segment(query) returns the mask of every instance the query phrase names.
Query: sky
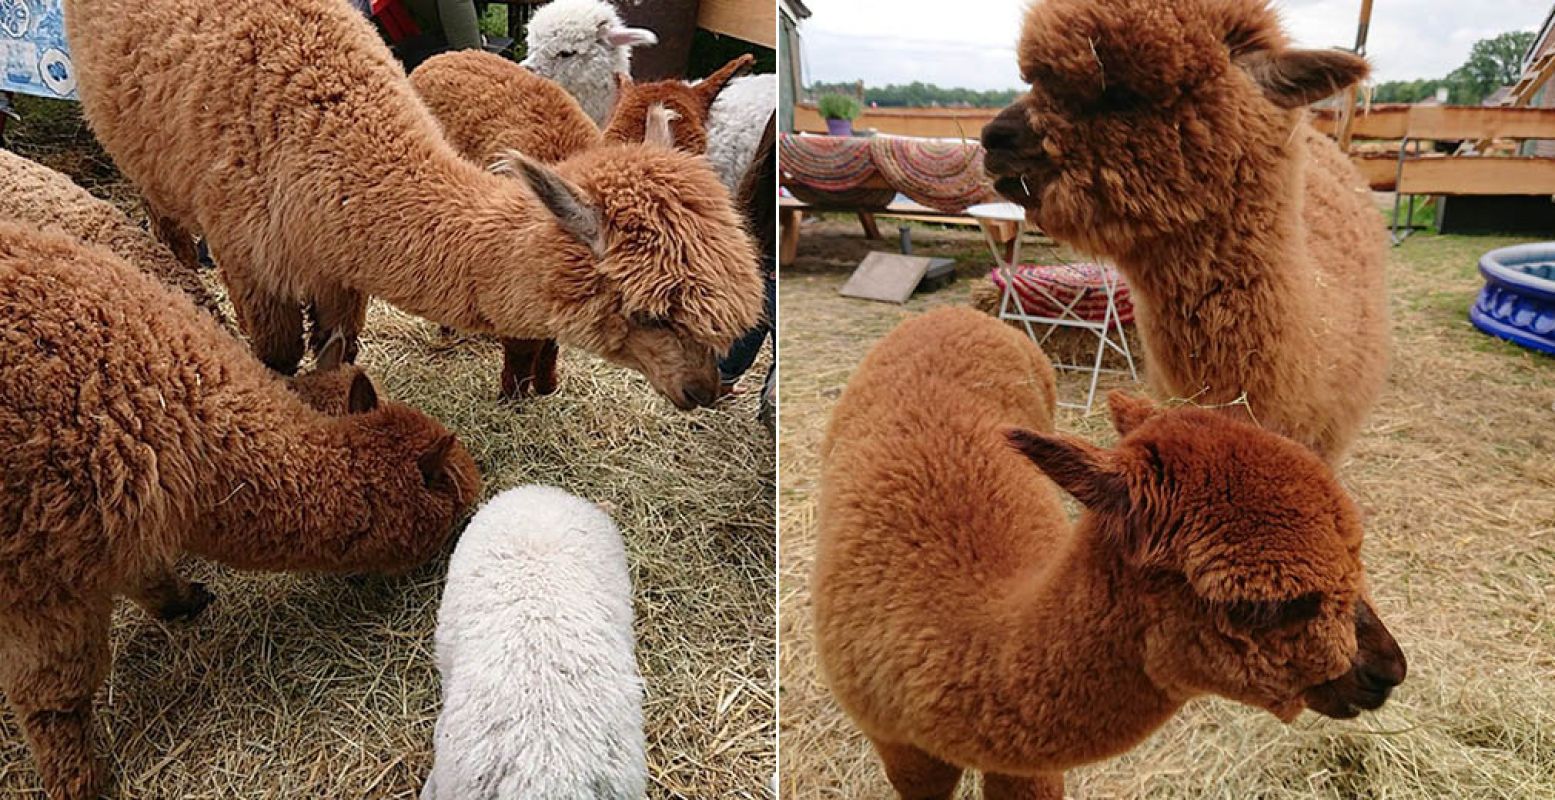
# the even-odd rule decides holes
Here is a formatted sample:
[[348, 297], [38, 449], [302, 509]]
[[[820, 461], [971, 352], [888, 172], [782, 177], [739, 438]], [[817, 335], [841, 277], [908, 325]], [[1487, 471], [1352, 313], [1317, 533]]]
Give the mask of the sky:
[[[868, 84], [910, 83], [914, 81], [982, 90], [1020, 87], [1014, 52], [1024, 0], [805, 0], [814, 15], [801, 25], [806, 83], [863, 80]], [[1442, 77], [1464, 62], [1474, 41], [1512, 30], [1538, 30], [1555, 0], [1375, 0], [1368, 49], [1375, 81]], [[1361, 0], [1274, 0], [1288, 30], [1299, 45], [1311, 47], [1353, 47]]]

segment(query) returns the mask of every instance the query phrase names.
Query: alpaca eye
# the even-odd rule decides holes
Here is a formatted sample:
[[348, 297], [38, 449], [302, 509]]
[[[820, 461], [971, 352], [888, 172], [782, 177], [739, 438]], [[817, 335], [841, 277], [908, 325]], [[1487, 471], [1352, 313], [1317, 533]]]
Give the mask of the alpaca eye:
[[671, 324], [669, 320], [638, 312], [632, 315], [631, 321], [634, 326], [640, 328], [657, 330], [661, 330], [670, 328]]
[[1286, 601], [1238, 601], [1224, 604], [1228, 618], [1237, 627], [1256, 630], [1264, 630], [1286, 627], [1306, 622], [1316, 617], [1321, 608], [1321, 593], [1311, 592]]
[[557, 57], [562, 58], [569, 58], [573, 57], [577, 55], [577, 51], [569, 50], [564, 51], [560, 51], [556, 53]]

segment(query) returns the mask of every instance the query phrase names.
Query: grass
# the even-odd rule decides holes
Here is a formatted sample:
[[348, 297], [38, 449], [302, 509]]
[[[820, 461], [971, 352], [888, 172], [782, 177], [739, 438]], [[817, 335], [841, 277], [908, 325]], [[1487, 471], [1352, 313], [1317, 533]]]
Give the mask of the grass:
[[[574, 350], [563, 351], [561, 392], [517, 406], [496, 401], [499, 349], [493, 342], [443, 340], [433, 325], [374, 303], [360, 360], [385, 396], [417, 406], [455, 430], [480, 463], [488, 495], [523, 482], [556, 485], [607, 506], [626, 538], [633, 579], [638, 661], [646, 681], [646, 723], [653, 798], [766, 798], [774, 769], [774, 445], [756, 419], [755, 391], [714, 410], [679, 413], [640, 377]], [[191, 560], [182, 571], [209, 584], [218, 601], [193, 623], [162, 625], [124, 602], [113, 625], [114, 669], [98, 701], [117, 798], [414, 798], [431, 765], [431, 732], [441, 702], [431, 643], [445, 563], [440, 560], [401, 578], [340, 578], [236, 572]], [[93, 191], [136, 213], [137, 194], [113, 170], [69, 104], [23, 103], [24, 122], [8, 131], [15, 149], [71, 174]], [[22, 739], [7, 713], [0, 724], [0, 797], [42, 798]], [[748, 384], [765, 374], [765, 361], [753, 370]]]
[[[1366, 562], [1378, 609], [1410, 658], [1410, 676], [1383, 711], [1346, 723], [1307, 714], [1287, 728], [1268, 715], [1217, 699], [1197, 700], [1140, 747], [1122, 758], [1070, 772], [1068, 794], [1076, 798], [1527, 798], [1555, 798], [1555, 460], [1555, 361], [1482, 335], [1468, 324], [1466, 312], [1480, 284], [1474, 265], [1481, 252], [1519, 240], [1501, 237], [1449, 237], [1418, 233], [1393, 252], [1390, 270], [1394, 355], [1388, 389], [1340, 474], [1367, 516]], [[899, 307], [844, 299], [835, 293], [866, 247], [853, 223], [825, 222], [807, 226], [796, 265], [786, 267], [780, 286], [783, 317], [780, 519], [780, 731], [783, 798], [893, 798], [867, 744], [835, 705], [818, 676], [809, 634], [810, 602], [806, 587], [814, 550], [817, 449], [830, 410], [853, 369], [874, 341], [903, 319], [939, 305], [969, 302], [970, 280]], [[972, 234], [915, 231], [917, 251], [960, 258], [964, 274], [975, 274], [988, 259]], [[1061, 409], [1058, 427], [1109, 442], [1114, 438], [1101, 411], [1088, 416]], [[1060, 377], [1060, 393], [1078, 392], [1078, 377]]]

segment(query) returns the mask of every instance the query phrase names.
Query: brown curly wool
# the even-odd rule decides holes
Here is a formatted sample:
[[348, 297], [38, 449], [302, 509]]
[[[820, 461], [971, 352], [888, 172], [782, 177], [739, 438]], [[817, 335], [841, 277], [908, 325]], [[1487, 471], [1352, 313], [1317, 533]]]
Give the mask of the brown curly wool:
[[1302, 107], [1354, 83], [1368, 72], [1363, 59], [1343, 51], [1291, 49], [1272, 9], [1263, 0], [1041, 0], [1028, 11], [1018, 52], [1023, 76], [1032, 89], [984, 129], [985, 163], [1002, 194], [1026, 206], [1031, 220], [1057, 239], [1117, 262], [1132, 290], [1150, 379], [1159, 392], [1205, 405], [1229, 405], [1232, 412], [1302, 442], [1332, 462], [1339, 461], [1379, 396], [1386, 377], [1389, 343], [1385, 282], [1386, 253], [1381, 221], [1365, 183], [1337, 146], [1311, 126]]
[[[1147, 401], [1116, 393], [1109, 399], [1121, 443], [1109, 450], [1053, 433], [1054, 379], [1051, 364], [1026, 336], [976, 311], [952, 307], [904, 322], [874, 347], [853, 375], [835, 409], [823, 445], [817, 558], [812, 580], [816, 645], [823, 672], [839, 703], [871, 741], [902, 798], [950, 798], [965, 768], [982, 770], [985, 800], [1062, 800], [1064, 771], [1130, 750], [1194, 697], [1211, 693], [1268, 711], [1289, 722], [1305, 707], [1339, 718], [1379, 707], [1405, 674], [1405, 658], [1371, 608], [1365, 588], [1359, 514], [1325, 463], [1303, 446], [1256, 427], [1201, 409], [1157, 410]], [[1054, 484], [1085, 506], [1079, 521], [1071, 526]]]
[[501, 56], [481, 51], [465, 50], [440, 54], [425, 61], [410, 74], [411, 85], [441, 126], [450, 144], [460, 153], [482, 165], [491, 163], [505, 150], [515, 150], [547, 164], [559, 163], [578, 153], [601, 145], [604, 140], [599, 128], [566, 89]]
[[749, 71], [754, 62], [754, 56], [745, 54], [729, 62], [711, 75], [693, 85], [679, 80], [667, 80], [636, 84], [625, 73], [617, 73], [618, 99], [602, 136], [608, 142], [627, 143], [644, 141], [649, 109], [656, 105], [663, 106], [673, 113], [672, 131], [676, 148], [684, 152], [700, 155], [708, 152], [707, 123], [712, 105], [730, 80]]
[[77, 239], [102, 246], [166, 284], [184, 292], [199, 306], [220, 320], [227, 322], [215, 297], [189, 265], [180, 262], [168, 248], [111, 204], [93, 196], [65, 175], [6, 150], [0, 150], [0, 218], [29, 223], [60, 231]]
[[[109, 668], [108, 627], [113, 598], [122, 593], [163, 619], [193, 615], [210, 596], [175, 573], [175, 560], [186, 550], [240, 568], [341, 572], [400, 571], [435, 556], [479, 490], [479, 475], [470, 456], [438, 422], [409, 407], [387, 402], [338, 419], [311, 409], [191, 301], [103, 249], [17, 223], [0, 223], [0, 426], [0, 683], [25, 733], [49, 796], [58, 800], [94, 799], [103, 774], [94, 754], [93, 694]], [[339, 382], [312, 386], [313, 401], [340, 409]]]
[[369, 295], [462, 331], [528, 339], [556, 338], [642, 372], [667, 397], [686, 408], [704, 403], [717, 392], [716, 356], [757, 320], [763, 304], [757, 258], [712, 168], [690, 156], [642, 146], [625, 146], [553, 169], [534, 163], [513, 171], [518, 177], [491, 175], [453, 150], [368, 21], [339, 0], [288, 0], [210, 4], [201, 0], [67, 0], [66, 20], [84, 111], [100, 141], [160, 215], [207, 238], [227, 280], [241, 324], [264, 363], [284, 372], [294, 369], [302, 354], [302, 306], [314, 308], [316, 346], [339, 330], [353, 347]]

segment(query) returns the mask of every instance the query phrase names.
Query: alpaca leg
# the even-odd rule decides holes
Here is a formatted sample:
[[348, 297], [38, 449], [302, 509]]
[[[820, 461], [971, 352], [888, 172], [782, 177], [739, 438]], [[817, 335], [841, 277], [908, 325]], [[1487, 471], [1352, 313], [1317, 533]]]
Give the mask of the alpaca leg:
[[147, 200], [144, 205], [148, 218], [150, 228], [154, 236], [169, 248], [179, 263], [192, 270], [200, 269], [196, 243], [194, 237], [181, 225], [171, 217], [161, 212]]
[[888, 779], [903, 800], [949, 800], [953, 795], [961, 777], [962, 769], [942, 761], [910, 745], [891, 744], [871, 739], [872, 743], [884, 766]]
[[222, 276], [227, 286], [241, 328], [249, 339], [251, 348], [257, 357], [273, 370], [288, 375], [294, 374], [303, 356], [303, 313], [300, 305], [275, 295], [259, 285], [245, 270], [230, 263], [223, 257]]
[[504, 352], [504, 361], [501, 379], [501, 396], [506, 399], [518, 399], [523, 397], [553, 394], [557, 387], [556, 363], [559, 349], [555, 340], [503, 339], [502, 341]]
[[189, 620], [200, 614], [214, 598], [203, 583], [189, 581], [178, 575], [169, 564], [137, 578], [126, 590], [131, 599], [148, 613], [160, 620], [166, 621]]
[[1062, 774], [1047, 774], [1030, 777], [1017, 777], [988, 773], [983, 775], [983, 791], [982, 795], [984, 800], [1064, 800], [1064, 780]]
[[360, 335], [365, 326], [368, 299], [365, 294], [347, 289], [342, 288], [315, 298], [309, 308], [312, 316], [312, 327], [310, 337], [311, 350], [317, 355], [337, 331], [344, 338], [346, 363], [355, 363], [358, 352]]
[[93, 696], [107, 673], [110, 654], [108, 634], [110, 603], [101, 602], [91, 606], [52, 607], [5, 620], [0, 635], [0, 688], [4, 689], [27, 740], [46, 793], [51, 800], [91, 800], [98, 796], [104, 773], [95, 751], [96, 723], [92, 710]]

